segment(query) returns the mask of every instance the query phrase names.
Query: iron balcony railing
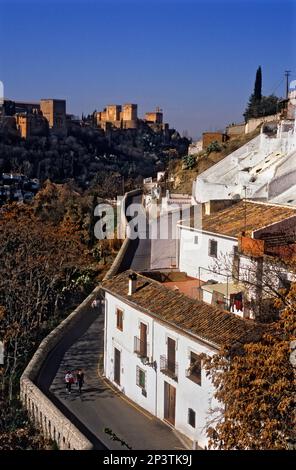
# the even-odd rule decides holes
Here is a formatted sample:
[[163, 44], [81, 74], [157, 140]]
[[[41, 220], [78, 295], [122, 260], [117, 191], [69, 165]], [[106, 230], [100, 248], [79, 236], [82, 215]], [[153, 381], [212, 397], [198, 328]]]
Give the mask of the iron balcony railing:
[[176, 362], [172, 361], [165, 356], [166, 355], [161, 355], [160, 358], [160, 371], [166, 375], [177, 381], [178, 379], [178, 365]]
[[148, 352], [149, 346], [147, 342], [142, 340], [138, 337], [135, 336], [134, 339], [134, 353], [136, 353], [139, 357], [148, 358]]

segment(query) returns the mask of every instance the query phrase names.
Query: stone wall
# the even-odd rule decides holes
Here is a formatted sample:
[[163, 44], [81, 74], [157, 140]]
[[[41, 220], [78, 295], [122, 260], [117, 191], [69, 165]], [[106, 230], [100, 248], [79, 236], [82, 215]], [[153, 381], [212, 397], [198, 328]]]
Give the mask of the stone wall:
[[276, 115], [271, 115], [262, 117], [254, 118], [249, 119], [245, 127], [245, 133], [247, 134], [254, 131], [258, 126], [264, 123], [276, 121], [276, 122], [280, 120], [280, 114], [274, 114]]

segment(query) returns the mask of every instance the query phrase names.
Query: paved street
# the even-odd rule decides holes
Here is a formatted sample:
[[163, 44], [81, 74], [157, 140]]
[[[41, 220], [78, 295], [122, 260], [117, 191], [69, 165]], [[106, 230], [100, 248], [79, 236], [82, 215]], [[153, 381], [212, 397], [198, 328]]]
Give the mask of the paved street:
[[157, 233], [157, 239], [155, 235], [151, 241], [151, 246], [150, 265], [151, 269], [165, 269], [177, 266], [176, 265], [176, 253], [177, 241], [175, 235], [175, 225], [171, 223], [175, 220], [171, 213], [162, 215], [162, 216], [152, 221], [152, 231], [154, 234]]
[[[167, 450], [185, 449], [184, 441], [180, 439], [176, 431], [131, 402], [108, 383], [98, 372], [98, 365], [103, 361], [103, 328], [104, 319], [103, 312], [99, 314], [99, 309], [90, 309], [76, 327], [65, 335], [63, 339], [51, 353], [44, 364], [38, 377], [37, 384], [75, 425], [80, 429], [93, 444], [96, 449], [128, 449], [119, 442], [110, 438], [104, 429], [109, 428], [115, 435], [126, 443], [133, 449]], [[151, 259], [151, 241], [143, 236], [134, 241], [135, 252], [130, 268], [137, 270], [150, 269]], [[85, 373], [85, 384], [81, 396], [74, 384], [71, 395], [66, 392], [64, 378], [67, 369], [74, 370], [81, 367]], [[155, 240], [153, 244], [154, 262], [168, 263], [168, 257], [163, 257], [163, 253], [168, 251], [167, 244], [171, 243], [171, 254], [174, 250], [175, 240]], [[140, 215], [146, 220], [140, 229], [140, 236], [147, 231], [146, 215], [143, 207]], [[135, 196], [134, 202], [141, 203], [141, 196]]]
[[[50, 386], [50, 392], [92, 433], [89, 437], [97, 448], [101, 448], [100, 441], [109, 449], [127, 449], [118, 442], [110, 439], [109, 435], [104, 432], [105, 428], [111, 428], [113, 432], [133, 449], [184, 449], [184, 446], [173, 430], [159, 420], [153, 417], [143, 410], [136, 407], [118, 392], [113, 390], [98, 374], [98, 364], [103, 352], [103, 314], [98, 315], [98, 311], [91, 309], [85, 321], [86, 331], [67, 350], [69, 343], [69, 337], [65, 342], [65, 350], [59, 367]], [[65, 370], [78, 368], [79, 366], [85, 370], [85, 386], [80, 397], [75, 385], [70, 396], [66, 391], [64, 381]], [[43, 384], [50, 379], [49, 369], [45, 368], [39, 379]], [[63, 351], [59, 345], [59, 354], [54, 356], [55, 361]]]
[[[140, 204], [142, 204], [142, 195], [133, 197], [133, 203], [140, 205], [140, 211], [138, 216], [141, 220], [138, 231], [140, 237], [133, 241], [134, 245], [134, 255], [131, 264], [130, 268], [136, 271], [150, 270], [151, 244], [149, 237], [148, 220], [147, 222], [146, 213], [144, 207]], [[128, 221], [131, 218], [127, 217]]]

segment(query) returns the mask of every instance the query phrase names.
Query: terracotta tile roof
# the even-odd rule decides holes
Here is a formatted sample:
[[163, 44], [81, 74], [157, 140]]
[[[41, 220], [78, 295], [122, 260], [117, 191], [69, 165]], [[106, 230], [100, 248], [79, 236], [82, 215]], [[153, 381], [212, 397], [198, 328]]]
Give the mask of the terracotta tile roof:
[[[203, 215], [202, 224], [202, 229], [209, 232], [218, 233], [238, 238], [245, 229], [245, 201], [241, 201], [232, 206], [209, 215]], [[266, 203], [259, 203], [248, 201], [246, 203], [246, 235], [250, 235], [252, 231], [254, 231], [269, 225], [283, 220], [292, 216], [296, 216], [296, 209], [290, 207], [270, 204]], [[190, 221], [190, 226], [200, 228], [194, 224], [193, 218]], [[185, 226], [187, 221], [183, 221]]]
[[261, 325], [255, 323], [250, 320], [245, 320], [231, 313], [197, 300], [188, 297], [181, 293], [176, 292], [166, 287], [159, 282], [138, 274], [137, 285], [136, 292], [128, 297], [128, 284], [129, 276], [133, 271], [128, 270], [102, 283], [103, 289], [116, 296], [129, 302], [136, 308], [169, 323], [170, 324], [189, 333], [211, 342], [217, 346], [228, 343], [233, 343], [237, 341], [245, 342], [258, 334], [261, 329]]

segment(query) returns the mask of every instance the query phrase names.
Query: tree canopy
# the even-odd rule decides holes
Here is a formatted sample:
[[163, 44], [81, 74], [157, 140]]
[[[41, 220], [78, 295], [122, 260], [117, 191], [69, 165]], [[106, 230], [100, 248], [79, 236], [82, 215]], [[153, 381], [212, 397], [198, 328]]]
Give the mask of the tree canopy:
[[267, 449], [288, 449], [296, 445], [296, 416], [295, 412], [296, 398], [295, 387], [296, 383], [295, 368], [290, 360], [292, 343], [296, 338], [296, 285], [294, 284], [286, 295], [284, 302], [278, 299], [278, 308], [283, 307], [279, 321], [267, 326], [260, 341], [243, 345], [236, 349], [226, 346], [220, 354], [214, 356], [206, 361], [206, 369], [216, 388], [215, 397], [220, 405], [212, 410], [207, 430], [211, 448], [228, 450], [243, 449], [247, 450], [252, 449], [260, 450]]
[[260, 66], [256, 72], [255, 84], [254, 85], [254, 90], [249, 99], [246, 109], [244, 113], [244, 117], [246, 122], [251, 118], [256, 118], [276, 114], [278, 110], [279, 98], [272, 94], [268, 96], [262, 96], [262, 71]]

